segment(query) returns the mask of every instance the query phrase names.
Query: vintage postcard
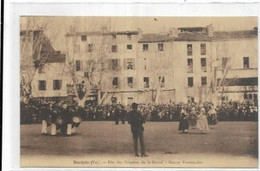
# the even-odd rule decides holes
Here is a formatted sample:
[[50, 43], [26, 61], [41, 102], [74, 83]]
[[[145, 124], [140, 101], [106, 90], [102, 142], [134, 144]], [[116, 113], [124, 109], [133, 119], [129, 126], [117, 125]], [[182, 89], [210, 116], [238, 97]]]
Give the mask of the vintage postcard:
[[42, 167], [109, 168], [113, 167], [132, 168], [202, 168], [206, 167], [223, 168], [258, 168], [258, 26], [257, 17], [168, 17], [156, 16], [152, 17], [94, 16], [20, 16], [20, 164], [21, 168], [32, 167]]

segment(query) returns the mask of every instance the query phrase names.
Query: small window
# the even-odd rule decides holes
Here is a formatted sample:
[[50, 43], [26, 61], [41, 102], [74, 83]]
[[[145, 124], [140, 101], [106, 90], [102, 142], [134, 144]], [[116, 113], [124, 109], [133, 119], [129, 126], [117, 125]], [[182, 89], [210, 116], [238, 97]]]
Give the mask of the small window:
[[119, 70], [119, 59], [112, 59], [112, 70], [117, 71]]
[[207, 72], [206, 58], [201, 58], [201, 66], [202, 72]]
[[132, 50], [132, 45], [127, 45], [127, 50]]
[[117, 45], [112, 45], [112, 52], [117, 52]]
[[149, 88], [149, 77], [144, 77], [143, 82], [144, 80], [144, 88]]
[[189, 73], [193, 73], [193, 59], [187, 59], [187, 64], [188, 68], [187, 72]]
[[201, 85], [203, 86], [207, 85], [207, 78], [205, 77], [201, 77]]
[[81, 64], [80, 60], [76, 60], [76, 64], [75, 68], [76, 66], [76, 71], [80, 71], [81, 69]]
[[165, 79], [163, 75], [163, 77], [159, 76], [159, 82], [161, 86], [161, 87], [165, 87]]
[[148, 45], [149, 44], [143, 44], [143, 51], [148, 51], [148, 47], [149, 49]]
[[87, 36], [85, 35], [81, 35], [81, 41], [87, 41]]
[[60, 90], [62, 85], [62, 80], [53, 80], [53, 90]]
[[201, 49], [201, 55], [206, 55], [206, 43], [202, 43], [200, 47]]
[[193, 87], [193, 77], [188, 77], [188, 87]]
[[126, 61], [126, 70], [134, 70], [134, 59], [132, 58], [127, 58]]
[[249, 67], [249, 57], [243, 57], [243, 67], [244, 69], [248, 69]]
[[44, 65], [40, 65], [38, 71], [40, 74], [45, 73], [45, 66]]
[[188, 56], [192, 56], [192, 44], [187, 44], [187, 54]]
[[93, 52], [93, 44], [88, 44], [88, 52]]
[[118, 83], [118, 77], [114, 77], [112, 83], [113, 87], [116, 88], [117, 88], [119, 84]]
[[38, 90], [42, 90], [40, 91], [46, 90], [46, 81], [44, 80], [39, 80], [38, 86]]
[[163, 51], [164, 49], [164, 44], [163, 43], [159, 43], [158, 46], [158, 51]]
[[127, 77], [127, 82], [128, 88], [133, 88], [133, 77]]

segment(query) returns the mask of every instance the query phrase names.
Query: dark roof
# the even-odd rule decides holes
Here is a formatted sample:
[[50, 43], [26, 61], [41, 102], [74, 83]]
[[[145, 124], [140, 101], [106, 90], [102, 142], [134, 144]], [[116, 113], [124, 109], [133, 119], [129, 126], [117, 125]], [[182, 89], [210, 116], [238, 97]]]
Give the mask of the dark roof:
[[207, 34], [203, 33], [179, 33], [179, 35], [180, 36], [176, 37], [175, 41], [210, 41], [211, 39]]
[[203, 29], [207, 27], [205, 27], [178, 27], [178, 29]]
[[66, 55], [65, 54], [61, 54], [57, 52], [56, 53], [49, 55], [45, 63], [65, 63], [66, 57]]
[[250, 38], [256, 38], [257, 36], [257, 30], [247, 30], [243, 31], [239, 31], [225, 32], [214, 32], [214, 34], [213, 39], [216, 40], [232, 39]]
[[[132, 34], [136, 35], [140, 32], [138, 31], [123, 31], [109, 32], [94, 31], [90, 32], [78, 32], [74, 34], [78, 36], [84, 35], [88, 36], [99, 35], [125, 35]], [[73, 34], [69, 33], [68, 33], [64, 36], [73, 36]]]
[[172, 41], [176, 38], [172, 37], [168, 36], [170, 35], [155, 34], [143, 34], [141, 39], [137, 42], [141, 43], [145, 43], [158, 42], [167, 42]]

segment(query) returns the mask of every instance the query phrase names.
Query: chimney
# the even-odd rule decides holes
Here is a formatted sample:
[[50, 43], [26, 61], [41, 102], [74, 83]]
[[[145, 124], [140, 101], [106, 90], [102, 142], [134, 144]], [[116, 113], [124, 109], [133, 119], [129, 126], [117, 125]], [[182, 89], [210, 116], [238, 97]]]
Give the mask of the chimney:
[[209, 37], [213, 37], [214, 33], [213, 25], [211, 24], [206, 26], [207, 30], [207, 33]]
[[172, 37], [178, 37], [179, 35], [179, 30], [176, 28], [170, 28], [169, 31], [169, 36]]

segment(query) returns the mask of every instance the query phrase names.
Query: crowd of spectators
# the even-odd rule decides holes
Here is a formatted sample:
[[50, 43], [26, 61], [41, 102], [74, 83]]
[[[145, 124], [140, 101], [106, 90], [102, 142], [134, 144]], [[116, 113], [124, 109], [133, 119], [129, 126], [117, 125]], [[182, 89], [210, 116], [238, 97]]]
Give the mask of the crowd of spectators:
[[[167, 104], [139, 104], [138, 108], [145, 117], [147, 121], [179, 121], [182, 109], [186, 110], [187, 114], [189, 114], [191, 107], [199, 107], [200, 103], [169, 103]], [[252, 101], [248, 101], [240, 102], [229, 101], [227, 102], [223, 102], [219, 105], [215, 107], [217, 114], [217, 119], [220, 121], [258, 121], [258, 111], [257, 102]], [[124, 106], [121, 104], [110, 104], [98, 105], [94, 103], [87, 103], [84, 107], [80, 107], [75, 103], [70, 103], [68, 106], [68, 110], [72, 113], [76, 114], [80, 116], [82, 120], [95, 121], [106, 120], [111, 121], [116, 119], [117, 115], [118, 109], [125, 111], [124, 113], [128, 113], [131, 110], [130, 105]], [[62, 115], [61, 110], [61, 105], [67, 102], [61, 101], [45, 101], [41, 99], [32, 99], [27, 103], [21, 102], [21, 124], [40, 123], [42, 118], [42, 113], [46, 113], [46, 109], [48, 109], [47, 113], [55, 112]], [[202, 104], [207, 112], [213, 104], [209, 102], [206, 102]], [[124, 116], [123, 120], [127, 118], [127, 114]]]

